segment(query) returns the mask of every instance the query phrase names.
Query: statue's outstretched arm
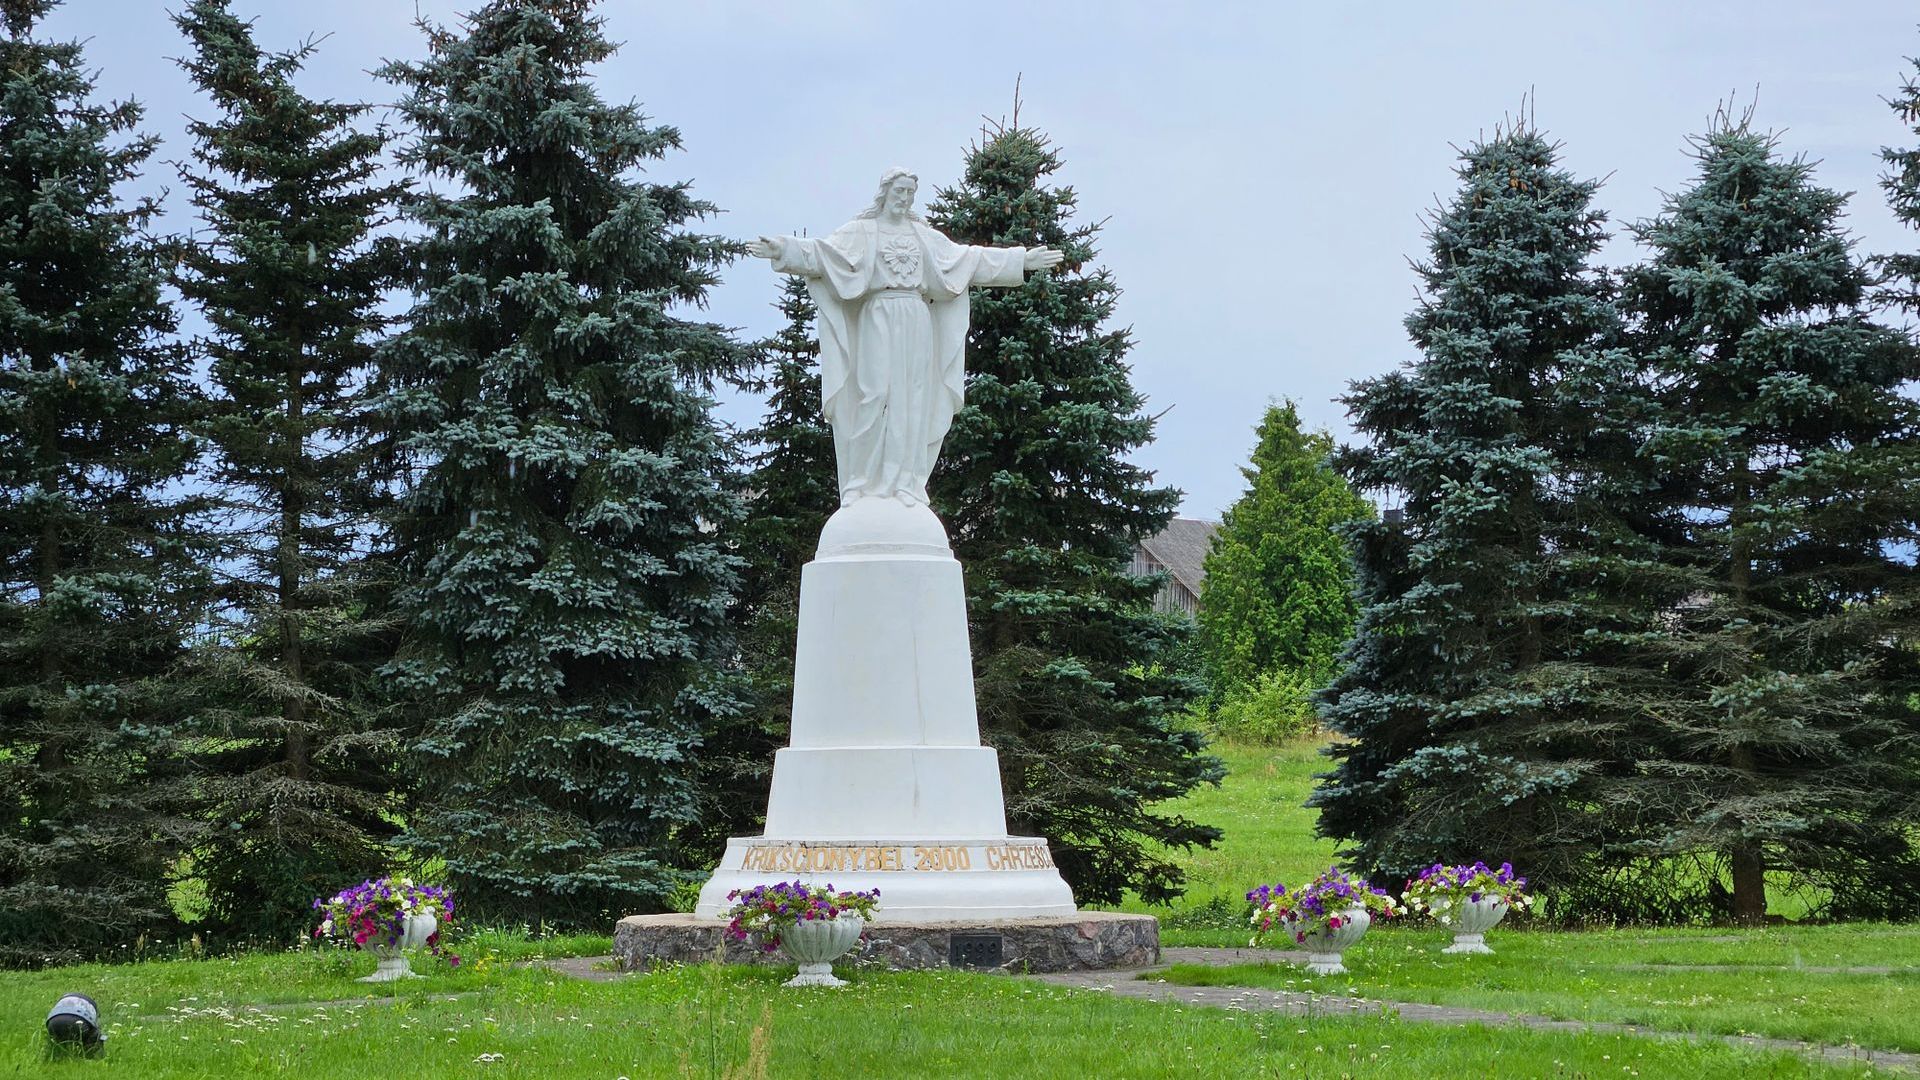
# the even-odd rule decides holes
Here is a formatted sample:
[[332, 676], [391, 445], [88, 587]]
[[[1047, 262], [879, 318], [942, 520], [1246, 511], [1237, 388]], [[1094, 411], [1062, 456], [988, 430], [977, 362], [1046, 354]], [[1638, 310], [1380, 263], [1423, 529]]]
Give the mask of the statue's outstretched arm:
[[1025, 254], [1024, 269], [1029, 272], [1044, 269], [1050, 269], [1060, 263], [1064, 259], [1064, 254], [1056, 249], [1042, 247], [1028, 249]]
[[747, 252], [752, 256], [772, 260], [775, 269], [781, 272], [816, 278], [826, 276], [819, 250], [820, 240], [793, 236], [762, 236], [746, 244]]

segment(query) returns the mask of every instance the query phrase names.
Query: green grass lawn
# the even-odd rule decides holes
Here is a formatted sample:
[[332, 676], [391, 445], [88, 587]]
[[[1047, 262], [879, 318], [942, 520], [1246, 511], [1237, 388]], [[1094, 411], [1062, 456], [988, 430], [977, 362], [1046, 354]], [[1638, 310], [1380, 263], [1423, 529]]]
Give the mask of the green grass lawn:
[[[1862, 1067], [1813, 1065], [1786, 1055], [1611, 1035], [1427, 1026], [1380, 1018], [1307, 1019], [1113, 999], [1099, 991], [1072, 991], [1018, 978], [952, 973], [850, 972], [854, 985], [841, 991], [786, 991], [776, 984], [792, 970], [689, 967], [600, 984], [514, 964], [540, 947], [497, 941], [467, 946], [471, 960], [455, 973], [423, 961], [430, 978], [399, 985], [392, 997], [349, 979], [372, 968], [371, 958], [334, 949], [224, 960], [166, 961], [13, 974], [0, 981], [0, 1076], [185, 1078], [370, 1076], [595, 1078], [680, 1076], [1021, 1077], [1312, 1076], [1424, 1077], [1462, 1071], [1479, 1076], [1845, 1077], [1871, 1075]], [[47, 1062], [38, 1030], [49, 1004], [70, 989], [90, 992], [102, 1004], [111, 1037], [104, 1061]], [[605, 949], [606, 941], [587, 938], [558, 944], [561, 949]]]
[[1244, 921], [1245, 893], [1259, 883], [1281, 881], [1290, 885], [1309, 880], [1334, 862], [1334, 844], [1313, 834], [1314, 814], [1303, 806], [1317, 773], [1331, 764], [1319, 754], [1322, 740], [1305, 740], [1278, 746], [1215, 744], [1210, 751], [1223, 759], [1229, 773], [1220, 787], [1205, 786], [1169, 807], [1191, 818], [1224, 829], [1224, 837], [1214, 849], [1173, 853], [1187, 873], [1188, 894], [1171, 907], [1146, 905], [1133, 898], [1119, 909], [1152, 913], [1163, 918], [1163, 940], [1170, 944], [1245, 944]]
[[[1206, 985], [1239, 985], [1348, 994], [1388, 1000], [1445, 1004], [1574, 1020], [1625, 1022], [1670, 1031], [1755, 1035], [1912, 1052], [1920, 1051], [1920, 931], [1881, 925], [1784, 928], [1738, 932], [1709, 930], [1657, 931], [1618, 930], [1564, 933], [1493, 931], [1488, 940], [1497, 952], [1490, 956], [1446, 956], [1438, 951], [1451, 937], [1444, 930], [1399, 928], [1371, 932], [1348, 955], [1349, 975], [1318, 978], [1286, 963], [1210, 968], [1179, 965], [1162, 976], [1171, 982]], [[1886, 973], [1833, 973], [1808, 967], [1892, 967]], [[1682, 965], [1716, 965], [1732, 970], [1702, 970]]]
[[[1447, 957], [1436, 952], [1448, 935], [1415, 923], [1375, 930], [1356, 952], [1352, 975], [1319, 980], [1290, 965], [1174, 969], [1169, 981], [1358, 993], [1373, 998], [1449, 1004], [1567, 1019], [1629, 1022], [1670, 1030], [1772, 1036], [1920, 1052], [1920, 928], [1877, 925], [1789, 926], [1752, 930], [1705, 929], [1592, 931], [1578, 934], [1499, 929], [1493, 957]], [[1312, 835], [1313, 815], [1303, 807], [1314, 773], [1327, 767], [1316, 740], [1277, 747], [1216, 745], [1230, 772], [1221, 788], [1198, 791], [1182, 804], [1183, 811], [1228, 830], [1218, 849], [1179, 856], [1189, 871], [1190, 896], [1168, 909], [1130, 903], [1127, 909], [1153, 911], [1164, 917], [1163, 942], [1170, 945], [1245, 946], [1244, 890], [1260, 882], [1302, 883], [1334, 860], [1333, 845]], [[1817, 973], [1803, 968], [1890, 967], [1887, 974]], [[1680, 965], [1740, 966], [1740, 971], [1685, 971]]]
[[[330, 947], [229, 958], [164, 960], [0, 975], [0, 1075], [72, 1077], [407, 1076], [653, 1077], [854, 1076], [1192, 1076], [1427, 1077], [1460, 1070], [1474, 1076], [1820, 1077], [1872, 1075], [1870, 1070], [1730, 1047], [1619, 1035], [1420, 1025], [1386, 1015], [1311, 1019], [1127, 1000], [1002, 976], [856, 971], [846, 991], [784, 991], [775, 983], [792, 971], [693, 967], [607, 982], [582, 982], [530, 964], [535, 958], [605, 954], [605, 936], [529, 940], [485, 933], [457, 943], [467, 962], [452, 971], [426, 957], [415, 963], [429, 978], [376, 988], [351, 981], [374, 966], [366, 955]], [[1708, 1033], [1742, 1033], [1920, 1052], [1920, 930], [1874, 925], [1568, 933], [1497, 929], [1492, 957], [1442, 957], [1444, 932], [1414, 924], [1376, 929], [1350, 956], [1351, 976], [1315, 979], [1288, 965], [1174, 969], [1170, 980], [1286, 988]], [[1280, 747], [1219, 746], [1230, 777], [1183, 800], [1182, 811], [1227, 830], [1218, 849], [1176, 855], [1188, 869], [1191, 895], [1173, 908], [1126, 907], [1162, 915], [1166, 944], [1246, 945], [1243, 892], [1258, 881], [1303, 882], [1334, 860], [1302, 803], [1323, 760], [1308, 742]], [[112, 1036], [105, 1061], [45, 1062], [40, 1026], [52, 1001], [73, 990], [100, 1001]], [[1830, 974], [1806, 969], [1848, 966], [1895, 968], [1884, 974]], [[1685, 965], [1737, 965], [1736, 971], [1690, 970]]]
[[[1116, 910], [1153, 913], [1161, 918], [1163, 943], [1174, 945], [1234, 946], [1246, 944], [1244, 893], [1261, 883], [1303, 884], [1337, 861], [1335, 842], [1314, 835], [1315, 814], [1304, 805], [1317, 775], [1333, 765], [1320, 752], [1329, 739], [1311, 738], [1274, 746], [1221, 742], [1209, 747], [1226, 765], [1227, 775], [1220, 787], [1204, 786], [1166, 808], [1225, 830], [1223, 839], [1214, 849], [1170, 852], [1187, 873], [1188, 893], [1171, 905], [1147, 905], [1132, 896]], [[1802, 918], [1819, 897], [1786, 889], [1784, 880], [1769, 889], [1769, 912], [1791, 919]]]

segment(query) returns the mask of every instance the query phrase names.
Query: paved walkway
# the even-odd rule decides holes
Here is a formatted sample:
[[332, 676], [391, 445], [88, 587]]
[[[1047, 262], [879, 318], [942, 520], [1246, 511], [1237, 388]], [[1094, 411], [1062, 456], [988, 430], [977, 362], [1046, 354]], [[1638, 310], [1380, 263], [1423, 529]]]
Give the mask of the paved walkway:
[[621, 979], [631, 973], [619, 970], [612, 955], [545, 959], [526, 962], [526, 966], [539, 966], [573, 978], [595, 982], [607, 982]]
[[1246, 963], [1305, 962], [1305, 953], [1265, 950], [1168, 947], [1162, 950], [1162, 964], [1146, 969], [1046, 974], [1031, 977], [1055, 985], [1108, 992], [1116, 996], [1238, 1010], [1262, 1009], [1295, 1016], [1395, 1016], [1406, 1021], [1442, 1024], [1518, 1025], [1532, 1030], [1611, 1033], [1700, 1041], [1715, 1040], [1756, 1050], [1785, 1051], [1832, 1062], [1868, 1063], [1881, 1070], [1920, 1072], [1920, 1054], [1823, 1045], [1785, 1039], [1661, 1030], [1617, 1022], [1560, 1020], [1547, 1017], [1459, 1007], [1248, 987], [1187, 986], [1143, 977], [1175, 964], [1229, 965]]
[[1729, 972], [1786, 971], [1817, 974], [1846, 974], [1878, 976], [1892, 974], [1912, 975], [1920, 974], [1920, 969], [1909, 967], [1879, 966], [1829, 966], [1786, 964], [1752, 965], [1730, 964], [1632, 963], [1610, 965], [1619, 970]]
[[229, 1018], [248, 1013], [273, 1013], [315, 1009], [345, 1009], [350, 1011], [365, 1007], [382, 1007], [404, 1002], [410, 1005], [425, 1002], [441, 1003], [476, 997], [485, 991], [466, 991], [410, 995], [404, 998], [397, 995], [273, 1002], [200, 1005], [196, 1004], [172, 1007], [165, 1013], [134, 1014], [128, 1019], [144, 1023], [166, 1022], [186, 1019]]

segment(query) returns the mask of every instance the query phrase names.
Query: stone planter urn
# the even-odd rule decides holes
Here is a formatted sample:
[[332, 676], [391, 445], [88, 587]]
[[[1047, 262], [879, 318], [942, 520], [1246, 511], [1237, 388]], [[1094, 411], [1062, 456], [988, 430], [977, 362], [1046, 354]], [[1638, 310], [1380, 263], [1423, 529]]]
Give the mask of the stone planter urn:
[[1340, 912], [1341, 926], [1309, 933], [1300, 944], [1309, 953], [1307, 969], [1317, 975], [1345, 974], [1348, 970], [1342, 962], [1342, 953], [1361, 939], [1371, 925], [1372, 917], [1364, 907], [1354, 906]]
[[1454, 931], [1453, 943], [1441, 951], [1448, 954], [1490, 954], [1494, 951], [1484, 943], [1485, 932], [1499, 923], [1509, 909], [1508, 903], [1500, 897], [1483, 896], [1478, 899], [1464, 899], [1448, 911], [1450, 929]]
[[376, 957], [377, 965], [374, 974], [356, 980], [365, 983], [381, 983], [421, 977], [412, 972], [406, 954], [407, 950], [425, 947], [430, 937], [436, 932], [438, 925], [436, 918], [429, 912], [406, 917], [402, 933], [397, 943], [389, 944], [385, 941], [370, 940], [362, 944], [362, 948]]
[[832, 973], [832, 961], [847, 953], [858, 942], [865, 925], [862, 917], [852, 914], [843, 914], [833, 918], [803, 919], [781, 933], [781, 949], [800, 966], [797, 975], [783, 985], [790, 987], [816, 986], [842, 987], [848, 984]]

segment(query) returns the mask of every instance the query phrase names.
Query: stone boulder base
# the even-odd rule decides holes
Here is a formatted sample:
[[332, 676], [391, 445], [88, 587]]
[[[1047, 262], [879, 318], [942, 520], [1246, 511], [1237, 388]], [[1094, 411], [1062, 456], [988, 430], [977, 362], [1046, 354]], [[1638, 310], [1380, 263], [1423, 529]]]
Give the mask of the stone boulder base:
[[[848, 960], [902, 971], [950, 968], [958, 935], [964, 968], [1040, 973], [1149, 967], [1159, 961], [1158, 919], [1147, 915], [1081, 912], [1070, 916], [975, 922], [962, 921], [906, 925], [873, 924]], [[727, 939], [722, 922], [684, 914], [624, 917], [615, 927], [613, 953], [622, 971], [647, 970], [666, 963], [704, 963], [718, 956], [731, 963], [791, 963], [783, 956], [766, 954], [751, 943]], [[966, 962], [967, 957], [991, 956], [997, 938], [998, 964]]]

